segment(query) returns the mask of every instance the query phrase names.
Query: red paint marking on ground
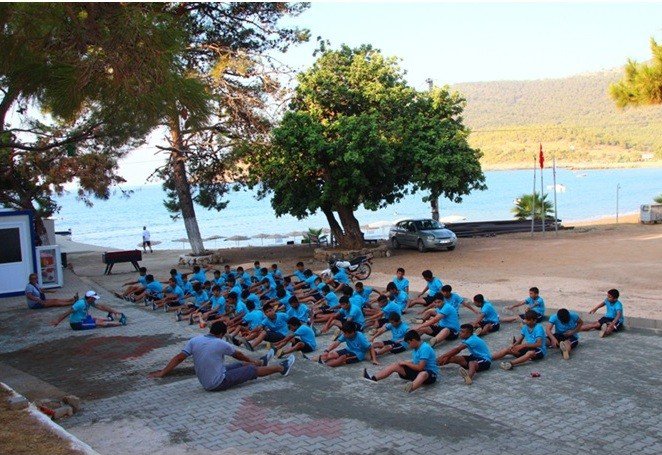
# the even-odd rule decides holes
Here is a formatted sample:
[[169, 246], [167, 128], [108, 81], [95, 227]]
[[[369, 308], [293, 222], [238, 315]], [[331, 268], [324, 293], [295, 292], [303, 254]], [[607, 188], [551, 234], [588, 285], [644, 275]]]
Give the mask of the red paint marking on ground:
[[[319, 419], [315, 418], [311, 418], [301, 422], [284, 422], [273, 420], [274, 415], [267, 409], [258, 406], [249, 398], [243, 398], [241, 404], [235, 413], [229, 427], [231, 431], [241, 430], [249, 433], [274, 434], [283, 435], [334, 438], [339, 437], [342, 433], [343, 422], [338, 419], [323, 418]], [[279, 415], [278, 418], [287, 420], [288, 415]]]

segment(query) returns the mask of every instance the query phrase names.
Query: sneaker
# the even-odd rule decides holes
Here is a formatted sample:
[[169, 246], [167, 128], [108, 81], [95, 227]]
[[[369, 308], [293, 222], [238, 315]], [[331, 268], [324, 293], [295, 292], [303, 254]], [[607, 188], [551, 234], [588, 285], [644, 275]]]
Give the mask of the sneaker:
[[517, 344], [517, 340], [515, 336], [513, 336], [512, 339], [512, 345], [513, 345]]
[[[159, 307], [155, 304], [157, 303], [152, 302], [152, 310], [157, 310], [158, 308]], [[165, 305], [164, 306], [165, 308]]]
[[108, 312], [107, 315], [108, 322], [109, 321], [114, 321], [114, 317], [112, 312]]
[[136, 301], [134, 297], [130, 296], [128, 297], [129, 301], [135, 303]]
[[412, 382], [408, 382], [404, 387], [405, 392], [408, 393], [412, 393], [413, 384]]
[[600, 330], [600, 335], [599, 333], [600, 338], [604, 338], [606, 334], [608, 325], [606, 324], [602, 324]]
[[569, 342], [567, 341], [562, 341], [559, 343], [559, 347], [562, 353], [562, 355], [565, 360], [569, 360], [570, 357], [569, 352]]
[[289, 355], [286, 360], [280, 363], [283, 367], [284, 368], [282, 372], [281, 371], [281, 375], [286, 376], [288, 375], [295, 361], [295, 356], [293, 355]]
[[181, 311], [178, 310], [176, 313], [176, 321], [179, 322], [180, 322], [182, 318]]
[[78, 301], [79, 299], [79, 294], [80, 293], [76, 292], [73, 297], [74, 301]]
[[301, 353], [302, 358], [306, 360], [311, 360], [310, 357], [309, 357], [304, 353], [300, 351]]
[[511, 370], [513, 367], [511, 363], [509, 362], [503, 362], [500, 364], [500, 368], [504, 370]]
[[244, 339], [241, 340], [241, 342], [246, 349], [252, 352], [254, 349], [250, 342], [244, 338]]
[[465, 384], [470, 385], [473, 383], [472, 379], [469, 375], [469, 373], [465, 368], [461, 367], [460, 366], [459, 371], [460, 376], [462, 376], [465, 382]]
[[325, 363], [322, 359], [321, 354], [319, 357], [318, 355], [317, 363], [321, 365], [325, 365]]
[[190, 316], [189, 317], [189, 325], [193, 325], [194, 324], [194, 320], [192, 315]]
[[262, 366], [267, 366], [268, 364], [274, 356], [274, 354], [272, 350], [268, 350], [266, 354], [259, 359], [262, 361]]
[[122, 325], [126, 325], [127, 323], [127, 318], [124, 313], [122, 313], [120, 314], [119, 323]]
[[369, 375], [366, 368], [363, 369], [362, 379], [372, 384], [376, 384], [377, 382], [375, 378], [374, 377]]

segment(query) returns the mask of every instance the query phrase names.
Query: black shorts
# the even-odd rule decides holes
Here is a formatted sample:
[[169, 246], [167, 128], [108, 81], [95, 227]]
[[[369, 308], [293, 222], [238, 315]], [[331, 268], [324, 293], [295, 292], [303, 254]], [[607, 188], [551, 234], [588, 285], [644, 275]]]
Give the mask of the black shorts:
[[431, 296], [430, 295], [423, 297], [424, 301], [425, 301], [426, 305], [430, 305], [436, 300], [443, 299], [443, 296], [439, 293], [436, 294]]
[[388, 323], [388, 319], [386, 318], [381, 318], [377, 320], [378, 326], [379, 327], [381, 327], [387, 323]]
[[318, 312], [322, 314], [331, 314], [336, 313], [336, 310], [333, 309], [327, 305], [324, 305], [319, 308]]
[[491, 365], [491, 362], [485, 359], [482, 359], [476, 356], [472, 355], [465, 355], [463, 356], [467, 363], [472, 362], [477, 362], [476, 372], [479, 372], [484, 371], [490, 369]]
[[396, 342], [392, 340], [387, 340], [382, 343], [386, 346], [391, 346], [391, 350], [389, 351], [393, 354], [396, 354], [404, 352], [408, 349], [399, 342]]
[[517, 357], [521, 357], [530, 351], [534, 351], [535, 355], [530, 359], [533, 360], [539, 360], [544, 358], [544, 354], [542, 350], [539, 348], [530, 348], [520, 351]]
[[346, 361], [345, 359], [346, 364], [351, 364], [360, 362], [359, 361], [359, 360], [354, 353], [353, 353], [347, 349], [341, 349], [337, 351], [336, 351], [339, 356], [346, 356]]
[[[432, 336], [435, 337], [445, 328], [434, 324], [434, 326], [430, 326], [430, 327], [432, 331]], [[446, 340], [452, 341], [458, 338], [458, 332], [452, 329], [448, 328], [446, 328], [450, 331], [450, 335], [446, 337]]]
[[[265, 341], [272, 343], [278, 342], [284, 339], [286, 337], [285, 336], [278, 332], [270, 330], [267, 330], [267, 335], [266, 333]], [[246, 325], [244, 322], [242, 325]]]
[[292, 345], [293, 344], [302, 343], [303, 345], [301, 352], [306, 353], [310, 353], [314, 351], [314, 349], [308, 344], [300, 339], [294, 337]]
[[148, 241], [143, 241], [143, 247], [148, 246], [152, 247], [151, 246], [151, 241], [147, 240]]
[[[598, 322], [602, 325], [603, 324], [609, 324], [613, 322], [614, 318], [613, 318], [604, 317], [600, 318]], [[622, 330], [623, 326], [622, 322], [617, 322], [617, 323], [615, 327], [615, 331], [619, 331]]]
[[[364, 331], [363, 330], [363, 326], [355, 322], [351, 321], [354, 325], [355, 331], [360, 332]], [[347, 320], [345, 317], [341, 316], [341, 317], [337, 319], [343, 324], [348, 321]]]
[[[414, 370], [408, 366], [404, 365], [402, 368], [404, 369], [405, 373], [404, 375], [398, 374], [402, 379], [410, 381], [414, 381], [420, 372]], [[427, 379], [422, 383], [425, 385], [434, 384], [432, 383], [436, 382], [437, 376], [435, 373], [425, 370], [428, 374]]]
[[489, 332], [491, 332], [490, 333], [499, 331], [500, 327], [500, 323], [496, 323], [496, 324], [490, 322], [480, 321], [478, 325], [482, 328], [486, 326], [487, 325], [492, 324], [492, 326]]
[[[539, 315], [541, 314], [535, 313], [537, 314], [536, 323], [539, 323], [543, 321], [544, 319], [544, 315]], [[519, 316], [523, 321], [525, 318], [525, 314], [519, 314]]]
[[570, 341], [571, 343], [572, 348], [575, 348], [578, 344], [579, 341], [576, 335], [570, 336], [571, 337], [566, 336], [563, 334], [554, 334], [554, 336], [557, 340], [558, 342], [565, 341]]

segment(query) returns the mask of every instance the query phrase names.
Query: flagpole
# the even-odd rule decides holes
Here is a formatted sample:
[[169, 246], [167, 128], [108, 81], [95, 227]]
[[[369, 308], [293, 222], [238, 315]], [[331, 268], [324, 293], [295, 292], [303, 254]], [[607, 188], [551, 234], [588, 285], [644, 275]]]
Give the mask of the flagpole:
[[532, 208], [531, 233], [532, 238], [534, 234], [535, 212], [535, 205], [536, 183], [536, 168], [537, 166], [535, 154], [534, 155], [533, 163], [534, 161], [533, 172], [533, 187]]
[[543, 170], [543, 166], [544, 166], [542, 145], [540, 142], [540, 147], [539, 162], [541, 171], [540, 175], [541, 181], [541, 210], [542, 228], [542, 232], [544, 236], [545, 230], [545, 222], [546, 212], [543, 197], [544, 199], [544, 191]]
[[556, 174], [555, 155], [553, 158], [553, 175], [554, 197], [554, 217], [555, 221], [554, 226], [555, 232], [558, 236], [558, 223], [557, 202], [557, 193], [556, 178]]

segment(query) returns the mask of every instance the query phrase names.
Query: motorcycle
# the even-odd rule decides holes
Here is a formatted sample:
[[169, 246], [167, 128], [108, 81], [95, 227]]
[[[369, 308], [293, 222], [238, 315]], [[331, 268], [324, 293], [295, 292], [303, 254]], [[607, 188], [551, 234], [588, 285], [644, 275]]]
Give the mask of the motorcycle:
[[340, 260], [333, 258], [329, 260], [329, 268], [321, 272], [325, 275], [332, 276], [331, 269], [334, 266], [338, 268], [346, 270], [351, 279], [365, 280], [371, 275], [371, 266], [373, 257], [372, 253], [367, 255], [360, 256], [350, 260], [351, 261]]

